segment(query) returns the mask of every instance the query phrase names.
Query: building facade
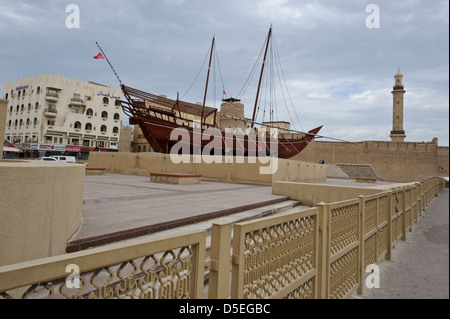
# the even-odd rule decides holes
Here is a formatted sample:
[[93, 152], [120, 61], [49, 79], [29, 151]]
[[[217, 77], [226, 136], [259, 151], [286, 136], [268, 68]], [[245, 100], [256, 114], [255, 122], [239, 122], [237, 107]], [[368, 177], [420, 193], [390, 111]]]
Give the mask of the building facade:
[[80, 158], [87, 155], [89, 151], [97, 150], [104, 151], [117, 151], [119, 146], [119, 139], [121, 124], [121, 110], [120, 101], [122, 93], [120, 89], [116, 89], [92, 82], [84, 82], [52, 74], [43, 74], [35, 77], [31, 76], [22, 78], [13, 83], [4, 84], [3, 98], [8, 101], [5, 134], [5, 140], [15, 144], [25, 151], [28, 157], [31, 153], [36, 156], [38, 151], [41, 156], [50, 153], [73, 153]]

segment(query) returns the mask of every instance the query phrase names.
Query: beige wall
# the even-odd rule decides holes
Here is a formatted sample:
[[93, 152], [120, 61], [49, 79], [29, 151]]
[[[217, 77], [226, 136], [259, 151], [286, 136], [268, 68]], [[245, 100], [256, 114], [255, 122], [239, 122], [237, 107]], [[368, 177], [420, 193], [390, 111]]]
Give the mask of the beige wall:
[[92, 168], [106, 168], [108, 172], [124, 174], [147, 176], [151, 173], [175, 173], [198, 174], [202, 175], [202, 180], [210, 180], [226, 182], [251, 183], [266, 185], [271, 185], [273, 180], [286, 181], [308, 182], [311, 181], [325, 181], [327, 173], [326, 165], [314, 163], [306, 163], [298, 161], [279, 159], [277, 169], [274, 174], [260, 174], [260, 168], [269, 166], [266, 164], [260, 164], [256, 158], [256, 163], [237, 163], [237, 159], [233, 158], [233, 163], [225, 163], [225, 160], [221, 157], [223, 163], [194, 163], [191, 157], [191, 163], [173, 163], [169, 154], [143, 153], [119, 153], [91, 152], [89, 158], [89, 162], [88, 166]]
[[297, 200], [301, 201], [303, 205], [314, 206], [321, 202], [329, 203], [356, 198], [361, 195], [365, 196], [375, 194], [407, 185], [413, 184], [415, 183], [396, 184], [368, 187], [354, 187], [348, 186], [328, 185], [317, 183], [312, 184], [289, 182], [274, 182], [272, 185], [272, 190], [273, 194], [290, 196], [291, 199]]
[[0, 265], [4, 265], [57, 255], [65, 253], [67, 240], [75, 233], [81, 224], [85, 165], [62, 163], [48, 163], [37, 161], [24, 161], [0, 160]]
[[[370, 164], [375, 170], [378, 176], [389, 181], [404, 182], [415, 181], [421, 178], [433, 176], [448, 176], [448, 147], [438, 147], [437, 142], [437, 138], [431, 142], [399, 142], [377, 141], [353, 142], [355, 143], [343, 142], [327, 142], [315, 141], [309, 144], [301, 154], [299, 158], [304, 161], [317, 162], [322, 159], [327, 163]], [[446, 171], [438, 171], [439, 165], [446, 165]], [[438, 164], [438, 159], [442, 164]]]
[[[7, 105], [8, 101], [6, 100], [0, 99], [0, 157], [3, 153], [4, 136], [5, 132], [6, 118]], [[1, 161], [1, 156], [0, 159]]]

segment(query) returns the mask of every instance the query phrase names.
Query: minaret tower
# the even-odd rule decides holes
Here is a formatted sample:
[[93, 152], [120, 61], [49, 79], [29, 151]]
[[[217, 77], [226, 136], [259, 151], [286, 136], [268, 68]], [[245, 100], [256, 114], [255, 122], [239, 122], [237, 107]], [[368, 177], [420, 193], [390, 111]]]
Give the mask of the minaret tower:
[[404, 97], [405, 92], [402, 81], [403, 76], [400, 72], [400, 69], [394, 76], [395, 80], [395, 84], [391, 93], [393, 94], [393, 127], [390, 136], [392, 142], [404, 142], [405, 136], [406, 138], [405, 132], [403, 129], [403, 119]]

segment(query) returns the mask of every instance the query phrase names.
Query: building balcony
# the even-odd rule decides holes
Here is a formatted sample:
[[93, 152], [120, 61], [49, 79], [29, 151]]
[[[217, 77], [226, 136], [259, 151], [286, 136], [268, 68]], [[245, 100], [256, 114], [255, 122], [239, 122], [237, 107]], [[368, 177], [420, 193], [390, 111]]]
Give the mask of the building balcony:
[[79, 106], [84, 105], [84, 101], [82, 99], [78, 98], [71, 98], [71, 103], [72, 105]]
[[56, 102], [59, 100], [59, 95], [55, 93], [46, 93], [46, 99], [47, 101]]
[[60, 126], [52, 125], [45, 125], [43, 135], [44, 135], [48, 132], [60, 132], [58, 133], [64, 132], [66, 131], [64, 127]]
[[44, 110], [44, 116], [52, 118], [55, 118], [57, 115], [57, 111], [56, 109], [48, 108]]

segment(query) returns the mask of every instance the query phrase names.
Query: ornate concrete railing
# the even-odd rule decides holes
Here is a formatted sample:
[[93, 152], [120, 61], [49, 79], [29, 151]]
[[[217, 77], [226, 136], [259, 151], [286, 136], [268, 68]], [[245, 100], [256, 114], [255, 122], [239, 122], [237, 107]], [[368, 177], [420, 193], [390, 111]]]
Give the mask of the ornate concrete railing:
[[118, 244], [69, 254], [0, 267], [0, 297], [7, 298], [152, 298], [169, 299], [188, 298], [203, 299], [205, 276], [209, 278], [208, 298], [346, 298], [356, 293], [363, 294], [367, 266], [377, 263], [383, 258], [390, 259], [392, 250], [396, 241], [406, 239], [406, 233], [412, 230], [413, 224], [433, 197], [445, 187], [445, 181], [440, 178], [429, 178], [408, 186], [386, 192], [333, 203], [321, 203], [317, 206], [300, 212], [282, 214], [232, 225], [224, 220], [212, 225], [210, 256], [206, 261], [206, 231], [196, 231], [169, 237]]
[[202, 298], [203, 292], [206, 231], [196, 231], [173, 237], [167, 237], [150, 241], [135, 241], [131, 243], [119, 244], [91, 250], [0, 267], [0, 295], [4, 298], [66, 298], [70, 299], [81, 298], [98, 299], [117, 298], [170, 299], [193, 298]]

